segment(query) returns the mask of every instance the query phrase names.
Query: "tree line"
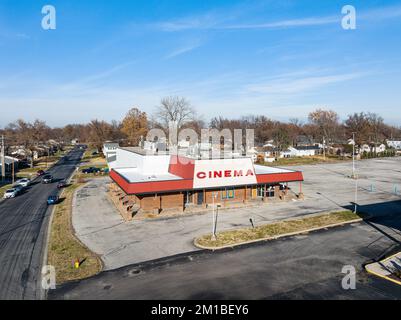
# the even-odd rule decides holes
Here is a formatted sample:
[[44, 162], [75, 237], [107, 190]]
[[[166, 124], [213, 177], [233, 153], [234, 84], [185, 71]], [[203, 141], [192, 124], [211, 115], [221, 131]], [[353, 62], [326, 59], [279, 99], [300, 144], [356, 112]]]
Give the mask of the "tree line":
[[303, 122], [299, 119], [291, 119], [287, 122], [278, 121], [263, 115], [248, 115], [235, 119], [218, 116], [206, 122], [185, 97], [172, 96], [163, 98], [152, 114], [148, 114], [137, 107], [131, 108], [121, 121], [114, 120], [110, 122], [95, 119], [85, 124], [68, 124], [63, 127], [50, 128], [44, 121], [36, 120], [31, 123], [20, 119], [9, 124], [0, 130], [0, 134], [4, 134], [9, 145], [20, 145], [29, 149], [38, 144], [52, 139], [68, 143], [74, 138], [100, 149], [105, 141], [117, 141], [126, 146], [137, 146], [141, 137], [145, 137], [149, 129], [156, 128], [163, 129], [167, 134], [169, 122], [175, 122], [179, 130], [185, 128], [193, 128], [199, 135], [201, 129], [207, 127], [220, 130], [225, 129], [253, 129], [255, 134], [255, 144], [262, 145], [271, 140], [278, 148], [283, 149], [291, 145], [297, 145], [300, 137], [315, 143], [323, 143], [327, 145], [347, 143], [355, 132], [355, 143], [360, 145], [365, 143], [374, 144], [383, 143], [386, 139], [401, 138], [401, 127], [393, 126], [385, 123], [382, 117], [376, 113], [364, 112], [350, 114], [343, 122], [336, 111], [325, 109], [317, 109], [309, 114], [307, 120]]

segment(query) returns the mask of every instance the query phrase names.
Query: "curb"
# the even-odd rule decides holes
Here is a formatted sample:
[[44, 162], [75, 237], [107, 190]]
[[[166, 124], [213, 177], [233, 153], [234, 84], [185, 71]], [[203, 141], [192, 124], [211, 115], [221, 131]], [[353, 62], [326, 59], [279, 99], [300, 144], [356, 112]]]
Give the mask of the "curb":
[[401, 285], [401, 280], [397, 280], [384, 275], [382, 275], [373, 271], [368, 269], [369, 266], [375, 263], [379, 263], [383, 261], [386, 261], [392, 258], [401, 253], [401, 252], [398, 252], [380, 261], [372, 263], [369, 264], [364, 266], [365, 271], [371, 274], [381, 278], [392, 282], [398, 285]]
[[197, 243], [198, 238], [194, 238], [194, 243], [195, 247], [206, 250], [214, 251], [219, 250], [230, 248], [234, 248], [239, 246], [261, 242], [265, 242], [278, 239], [311, 232], [325, 229], [330, 228], [346, 225], [363, 221], [361, 217], [353, 220], [342, 222], [337, 223], [324, 226], [307, 229], [284, 234], [276, 236], [267, 237], [243, 242], [232, 244], [224, 246], [214, 247], [208, 247], [201, 245]]

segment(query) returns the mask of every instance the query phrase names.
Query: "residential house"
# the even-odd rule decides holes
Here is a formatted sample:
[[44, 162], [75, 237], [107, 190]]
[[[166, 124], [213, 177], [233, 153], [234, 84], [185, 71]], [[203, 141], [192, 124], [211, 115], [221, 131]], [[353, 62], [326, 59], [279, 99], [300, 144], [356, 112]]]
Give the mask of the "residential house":
[[387, 145], [389, 148], [393, 148], [397, 150], [401, 150], [401, 139], [399, 140], [387, 140]]

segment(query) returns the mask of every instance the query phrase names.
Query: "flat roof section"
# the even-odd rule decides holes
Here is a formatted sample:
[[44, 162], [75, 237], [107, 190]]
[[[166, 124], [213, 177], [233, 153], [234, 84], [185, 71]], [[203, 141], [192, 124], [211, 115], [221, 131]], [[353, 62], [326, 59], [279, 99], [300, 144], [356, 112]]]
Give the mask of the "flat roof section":
[[289, 173], [294, 172], [296, 171], [281, 168], [264, 166], [262, 165], [254, 165], [254, 167], [256, 175], [261, 174], [270, 174], [285, 173]]
[[117, 168], [113, 170], [115, 171], [123, 177], [130, 183], [148, 182], [157, 181], [158, 181], [184, 180], [180, 177], [169, 173], [161, 174], [144, 174], [140, 172], [138, 168]]

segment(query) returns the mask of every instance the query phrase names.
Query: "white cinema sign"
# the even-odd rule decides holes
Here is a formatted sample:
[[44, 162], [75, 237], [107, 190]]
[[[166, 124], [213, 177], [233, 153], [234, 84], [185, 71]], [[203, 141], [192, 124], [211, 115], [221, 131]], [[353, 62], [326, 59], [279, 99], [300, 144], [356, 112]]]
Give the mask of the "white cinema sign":
[[239, 159], [217, 159], [196, 161], [195, 164], [193, 188], [204, 188], [219, 187], [241, 185], [257, 184], [256, 176], [252, 161], [250, 158], [241, 158]]

